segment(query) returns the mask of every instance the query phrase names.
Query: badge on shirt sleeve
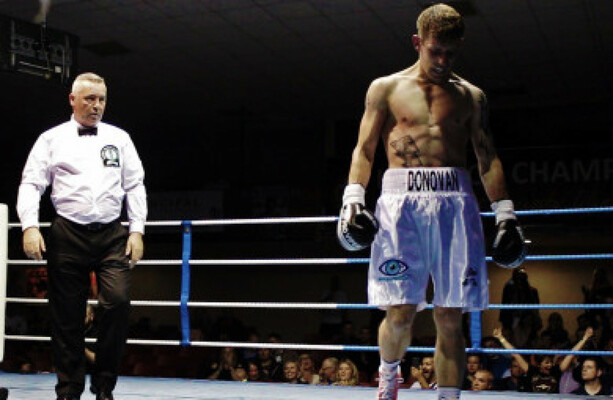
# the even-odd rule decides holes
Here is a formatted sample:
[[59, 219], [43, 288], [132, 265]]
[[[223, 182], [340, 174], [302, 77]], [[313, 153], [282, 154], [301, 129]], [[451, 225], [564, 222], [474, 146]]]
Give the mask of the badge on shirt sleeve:
[[103, 163], [104, 167], [120, 167], [119, 154], [118, 148], [113, 145], [107, 145], [102, 148], [101, 152], [101, 156]]

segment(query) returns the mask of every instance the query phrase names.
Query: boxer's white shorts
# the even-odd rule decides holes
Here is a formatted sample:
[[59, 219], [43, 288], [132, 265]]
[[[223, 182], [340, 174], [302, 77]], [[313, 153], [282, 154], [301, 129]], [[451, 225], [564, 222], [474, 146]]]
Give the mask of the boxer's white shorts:
[[457, 168], [402, 168], [387, 170], [384, 176], [381, 196], [378, 200], [375, 214], [380, 223], [380, 229], [372, 245], [369, 271], [368, 292], [369, 303], [383, 307], [391, 305], [414, 304], [421, 310], [426, 306], [426, 289], [431, 275], [434, 285], [434, 297], [432, 301], [435, 306], [462, 308], [465, 312], [485, 309], [488, 305], [488, 283], [483, 232], [478, 204], [474, 195], [468, 170]]

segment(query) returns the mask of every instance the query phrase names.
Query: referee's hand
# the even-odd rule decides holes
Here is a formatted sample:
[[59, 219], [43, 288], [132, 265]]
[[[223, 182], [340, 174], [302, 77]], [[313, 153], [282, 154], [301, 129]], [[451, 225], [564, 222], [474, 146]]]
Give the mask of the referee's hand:
[[46, 252], [46, 248], [44, 240], [40, 231], [38, 227], [30, 227], [23, 231], [23, 250], [26, 256], [31, 259], [38, 260], [42, 260], [42, 253]]
[[144, 248], [142, 237], [142, 234], [138, 232], [132, 232], [129, 236], [127, 242], [125, 255], [130, 257], [129, 264], [130, 262], [130, 268], [134, 267], [138, 261], [142, 259]]

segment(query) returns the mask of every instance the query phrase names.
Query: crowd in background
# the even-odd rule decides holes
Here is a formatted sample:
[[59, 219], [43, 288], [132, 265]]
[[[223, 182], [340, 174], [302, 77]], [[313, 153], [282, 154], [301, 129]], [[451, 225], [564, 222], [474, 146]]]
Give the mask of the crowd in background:
[[[283, 341], [279, 334], [270, 333], [263, 337], [255, 327], [247, 327], [230, 313], [224, 313], [212, 320], [203, 313], [192, 315], [191, 340], [231, 341], [255, 343], [253, 347], [239, 348], [228, 347], [218, 348], [129, 345], [120, 372], [126, 375], [184, 377], [233, 381], [284, 382], [292, 384], [336, 385], [377, 385], [379, 358], [377, 351], [299, 351], [283, 349], [276, 346]], [[613, 386], [613, 356], [595, 357], [578, 357], [571, 355], [535, 355], [510, 353], [471, 353], [467, 355], [463, 390], [508, 390], [526, 392], [571, 393], [587, 395], [610, 394]], [[514, 309], [500, 311], [500, 326], [481, 339], [481, 347], [485, 349], [532, 349], [613, 350], [613, 309], [588, 309], [577, 317], [577, 330], [571, 334], [565, 329], [562, 315], [557, 312], [549, 313], [546, 323], [542, 323], [539, 310]], [[326, 310], [322, 315], [318, 333], [305, 338], [307, 343], [315, 343], [376, 346], [375, 325], [356, 328], [341, 310]], [[8, 341], [2, 370], [22, 373], [53, 372], [48, 346], [45, 342], [26, 342]], [[404, 388], [433, 389], [438, 387], [432, 354], [408, 352], [401, 364]], [[538, 290], [530, 285], [526, 269], [515, 269], [504, 289], [503, 304], [539, 304]], [[602, 270], [596, 268], [591, 286], [582, 288], [586, 303], [613, 303], [613, 290]], [[179, 337], [178, 327], [172, 326], [152, 327], [148, 318], [142, 318], [131, 327], [130, 337], [158, 339]], [[7, 315], [7, 334], [33, 333], [28, 327], [28, 322], [18, 311], [25, 309], [18, 305], [12, 305], [13, 312]], [[336, 277], [322, 296], [321, 302], [345, 302]], [[95, 312], [90, 306], [86, 326], [87, 335], [95, 336]], [[44, 334], [44, 310], [40, 308], [34, 329]], [[415, 338], [413, 345], [434, 347], [434, 343]], [[95, 358], [95, 346], [88, 346], [88, 359]], [[271, 346], [263, 347], [257, 343], [266, 343]]]

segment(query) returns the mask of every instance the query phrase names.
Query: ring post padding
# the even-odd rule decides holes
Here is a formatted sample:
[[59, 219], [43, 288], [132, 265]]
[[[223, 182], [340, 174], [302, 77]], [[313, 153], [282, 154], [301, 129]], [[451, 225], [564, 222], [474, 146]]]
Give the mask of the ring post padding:
[[481, 314], [480, 310], [476, 312], [470, 312], [470, 331], [471, 345], [473, 349], [477, 349], [481, 347], [482, 333]]
[[5, 337], [5, 322], [6, 300], [7, 272], [8, 230], [8, 208], [6, 204], [0, 204], [0, 362], [3, 361]]
[[181, 287], [181, 304], [180, 308], [181, 318], [181, 328], [182, 336], [181, 345], [186, 346], [190, 344], [190, 325], [188, 305], [190, 292], [190, 263], [192, 239], [192, 226], [191, 221], [182, 221], [183, 237], [182, 262]]

